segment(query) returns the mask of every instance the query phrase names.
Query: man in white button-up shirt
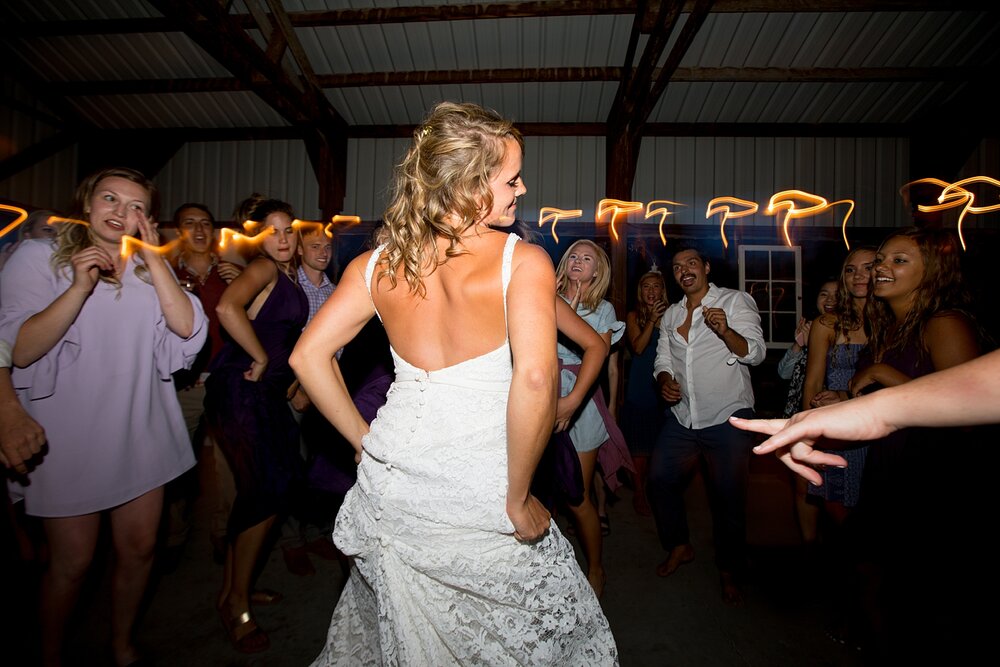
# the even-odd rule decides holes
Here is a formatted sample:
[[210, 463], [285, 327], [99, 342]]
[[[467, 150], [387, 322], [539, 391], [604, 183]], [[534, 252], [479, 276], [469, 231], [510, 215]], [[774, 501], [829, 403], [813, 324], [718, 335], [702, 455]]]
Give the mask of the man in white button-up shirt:
[[684, 249], [673, 255], [672, 272], [686, 297], [671, 306], [662, 317], [654, 371], [663, 398], [672, 405], [652, 457], [649, 484], [649, 492], [661, 544], [670, 554], [657, 568], [657, 575], [668, 576], [695, 556], [690, 542], [683, 495], [700, 459], [704, 459], [707, 469], [706, 484], [713, 512], [714, 538], [724, 600], [735, 605], [743, 602], [737, 579], [746, 562], [746, 501], [749, 460], [753, 437], [727, 423], [730, 416], [751, 416], [754, 400], [748, 366], [760, 364], [766, 353], [758, 310], [752, 298], [744, 292], [718, 287], [708, 281], [711, 264], [694, 249]]

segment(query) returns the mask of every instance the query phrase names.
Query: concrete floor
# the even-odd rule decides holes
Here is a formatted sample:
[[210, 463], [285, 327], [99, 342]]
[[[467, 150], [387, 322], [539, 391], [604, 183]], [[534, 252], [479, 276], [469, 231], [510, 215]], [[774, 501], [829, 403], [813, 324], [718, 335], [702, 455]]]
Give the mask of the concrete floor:
[[[744, 607], [730, 608], [721, 601], [711, 542], [711, 523], [702, 485], [696, 480], [688, 493], [695, 561], [665, 580], [654, 575], [654, 566], [663, 559], [651, 518], [636, 517], [631, 505], [631, 490], [622, 489], [619, 501], [610, 509], [612, 533], [605, 543], [608, 583], [602, 602], [618, 643], [622, 666], [673, 666], [804, 665], [853, 667], [862, 664], [860, 652], [829, 640], [823, 630], [829, 616], [812, 567], [801, 562], [791, 506], [790, 478], [780, 463], [770, 457], [753, 460], [749, 509], [749, 533], [752, 560]], [[257, 619], [273, 642], [269, 652], [248, 657], [234, 651], [225, 638], [213, 605], [222, 569], [212, 561], [205, 520], [205, 501], [197, 503], [193, 531], [176, 571], [154, 578], [150, 604], [138, 630], [139, 645], [157, 666], [305, 666], [320, 652], [343, 579], [339, 564], [311, 557], [318, 573], [303, 578], [289, 574], [276, 547], [257, 585], [283, 592], [286, 600], [276, 605], [256, 608]], [[97, 583], [81, 605], [81, 618], [71, 643], [72, 665], [108, 665], [108, 584]], [[21, 629], [7, 646], [10, 665], [28, 664], [35, 640], [30, 616], [22, 613], [13, 624]], [[28, 576], [6, 591], [21, 590], [23, 596], [34, 585]]]

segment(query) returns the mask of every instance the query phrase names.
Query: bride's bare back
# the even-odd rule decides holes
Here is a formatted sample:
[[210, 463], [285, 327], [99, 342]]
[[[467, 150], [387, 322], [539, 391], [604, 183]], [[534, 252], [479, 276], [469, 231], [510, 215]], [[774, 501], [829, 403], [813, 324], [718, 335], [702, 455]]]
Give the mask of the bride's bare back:
[[[414, 366], [430, 371], [448, 367], [497, 349], [505, 342], [507, 336], [501, 280], [502, 250], [509, 234], [495, 230], [470, 235], [463, 243], [466, 254], [450, 258], [435, 270], [422, 278], [427, 293], [422, 296], [409, 290], [401, 271], [394, 289], [386, 277], [379, 281], [377, 268], [372, 283], [372, 297], [384, 324], [389, 340], [397, 354]], [[439, 255], [443, 256], [448, 243], [442, 239], [439, 243]]]

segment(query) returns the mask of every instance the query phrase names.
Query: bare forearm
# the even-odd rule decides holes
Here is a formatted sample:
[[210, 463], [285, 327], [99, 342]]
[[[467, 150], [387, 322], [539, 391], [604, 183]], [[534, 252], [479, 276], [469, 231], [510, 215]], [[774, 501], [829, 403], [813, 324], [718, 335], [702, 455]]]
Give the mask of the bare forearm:
[[508, 501], [524, 501], [529, 495], [532, 477], [550, 436], [555, 417], [556, 393], [556, 371], [554, 367], [551, 371], [536, 370], [531, 372], [514, 372], [507, 409], [508, 493]]
[[745, 357], [749, 351], [749, 345], [746, 339], [733, 329], [727, 329], [721, 338], [731, 353], [740, 357]]
[[361, 452], [361, 440], [369, 430], [369, 426], [352, 401], [339, 368], [339, 363], [332, 357], [325, 364], [323, 359], [296, 350], [290, 359], [290, 363], [295, 372], [302, 389], [311, 397], [312, 402], [330, 423], [347, 439], [357, 452]]
[[26, 320], [19, 330], [12, 354], [14, 366], [25, 367], [35, 362], [49, 352], [64, 336], [79, 314], [91, 291], [72, 286], [54, 300], [49, 306]]
[[993, 423], [1000, 422], [1000, 352], [996, 351], [975, 360], [886, 389], [880, 390], [861, 400], [871, 400], [873, 408], [888, 422], [898, 428], [909, 426], [924, 427], [939, 427]]
[[654, 321], [650, 320], [645, 326], [640, 329], [636, 326], [635, 328], [640, 332], [630, 340], [631, 346], [636, 355], [642, 354], [650, 342], [655, 325]]
[[175, 334], [185, 339], [190, 337], [194, 332], [194, 307], [168, 268], [162, 256], [157, 255], [146, 263], [168, 328]]
[[237, 344], [255, 361], [262, 364], [268, 362], [268, 356], [256, 335], [245, 311], [241, 308], [220, 304], [216, 310], [221, 325]]

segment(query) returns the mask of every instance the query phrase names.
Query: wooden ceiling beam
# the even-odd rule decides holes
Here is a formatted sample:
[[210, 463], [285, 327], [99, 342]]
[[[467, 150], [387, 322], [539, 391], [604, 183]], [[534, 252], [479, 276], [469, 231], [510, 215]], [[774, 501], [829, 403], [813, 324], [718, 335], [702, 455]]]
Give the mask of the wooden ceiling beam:
[[[736, 83], [839, 83], [906, 82], [958, 82], [984, 80], [992, 71], [985, 68], [972, 67], [922, 68], [813, 68], [791, 69], [769, 68], [679, 68], [670, 77], [670, 82], [703, 83], [729, 82]], [[408, 71], [315, 75], [315, 81], [319, 88], [330, 89], [360, 87], [514, 83], [605, 82], [621, 80], [622, 67], [563, 67], [507, 69]], [[65, 96], [233, 92], [251, 89], [236, 78], [230, 77], [61, 82], [49, 84], [52, 91]], [[656, 68], [653, 75], [658, 77], [662, 69]]]
[[[435, 6], [368, 8], [316, 11], [287, 12], [293, 27], [332, 27], [354, 25], [484, 19], [530, 18], [586, 15], [612, 15], [635, 14], [638, 0], [559, 0], [550, 2], [543, 1]], [[787, 13], [804, 12], [823, 13], [941, 11], [943, 3], [933, 0], [856, 0], [718, 0], [712, 13]], [[184, 31], [183, 25], [167, 16], [162, 18], [107, 19], [48, 21], [33, 21], [19, 25], [17, 33], [21, 38], [106, 34], [127, 34]], [[984, 10], [984, 3], [973, 0], [957, 0], [947, 4], [946, 10]], [[232, 15], [246, 29], [254, 26], [253, 17], [249, 14]], [[685, 11], [689, 11], [692, 1], [685, 2]]]
[[[825, 123], [819, 124], [797, 123], [646, 123], [643, 136], [660, 137], [819, 137], [828, 138], [845, 137], [862, 138], [923, 136], [946, 120], [933, 123]], [[300, 140], [307, 136], [307, 128], [295, 126], [277, 127], [182, 128], [162, 128], [138, 130], [120, 130], [136, 136], [147, 134], [188, 142]], [[515, 123], [522, 134], [529, 137], [568, 136], [604, 137], [608, 131], [606, 123]], [[355, 125], [347, 128], [344, 136], [354, 139], [411, 138], [417, 125]], [[962, 128], [964, 132], [984, 136], [998, 136], [996, 125], [983, 121]], [[113, 132], [108, 130], [93, 130], [97, 132]]]

